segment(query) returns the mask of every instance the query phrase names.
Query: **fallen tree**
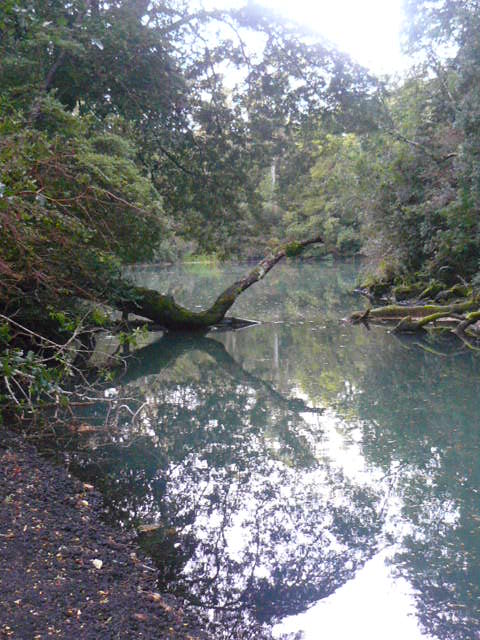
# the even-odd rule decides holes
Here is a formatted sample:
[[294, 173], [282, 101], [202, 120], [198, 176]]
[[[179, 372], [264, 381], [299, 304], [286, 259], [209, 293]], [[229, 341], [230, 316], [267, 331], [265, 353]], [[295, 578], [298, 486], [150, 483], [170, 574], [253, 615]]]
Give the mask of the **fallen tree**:
[[352, 324], [366, 323], [370, 322], [377, 323], [385, 323], [394, 325], [393, 331], [398, 333], [405, 332], [415, 332], [424, 330], [429, 327], [439, 327], [452, 330], [459, 335], [465, 333], [466, 329], [480, 320], [480, 296], [474, 295], [468, 298], [448, 305], [428, 304], [394, 304], [358, 311], [350, 315], [349, 320]]
[[[260, 280], [284, 257], [298, 256], [307, 246], [322, 243], [322, 239], [318, 237], [300, 242], [286, 243], [270, 253], [242, 278], [235, 282], [222, 292], [208, 309], [198, 312], [189, 310], [176, 303], [172, 296], [162, 294], [157, 291], [137, 286], [116, 276], [110, 280], [108, 269], [104, 279], [86, 280], [78, 285], [72, 279], [70, 289], [57, 287], [59, 297], [54, 299], [49, 288], [45, 299], [51, 303], [46, 312], [37, 306], [38, 297], [28, 290], [14, 289], [15, 300], [21, 300], [21, 306], [13, 306], [14, 312], [4, 313], [0, 299], [0, 355], [4, 360], [4, 373], [0, 380], [0, 410], [3, 397], [17, 407], [24, 403], [33, 409], [33, 400], [42, 395], [43, 399], [58, 396], [60, 365], [69, 377], [73, 371], [79, 378], [83, 378], [83, 367], [90, 357], [94, 347], [97, 328], [88, 322], [95, 315], [81, 306], [83, 315], [77, 326], [64, 311], [64, 307], [52, 307], [57, 302], [72, 302], [71, 309], [76, 310], [74, 303], [88, 299], [90, 311], [98, 303], [107, 304], [121, 310], [125, 314], [132, 313], [152, 321], [156, 325], [175, 331], [199, 332], [206, 331], [212, 326], [222, 324], [229, 328], [246, 326], [253, 322], [224, 317], [241, 293]], [[107, 317], [102, 317], [100, 327], [112, 326]], [[47, 291], [37, 287], [34, 292]]]
[[320, 236], [303, 241], [286, 243], [260, 261], [252, 270], [221, 293], [209, 308], [199, 312], [192, 311], [178, 304], [171, 295], [165, 295], [151, 289], [130, 285], [127, 291], [128, 295], [119, 299], [113, 299], [111, 303], [125, 313], [131, 313], [146, 318], [167, 329], [183, 331], [202, 330], [222, 322], [226, 314], [241, 293], [260, 280], [281, 260], [285, 257], [292, 257], [300, 255], [307, 246], [324, 243]]

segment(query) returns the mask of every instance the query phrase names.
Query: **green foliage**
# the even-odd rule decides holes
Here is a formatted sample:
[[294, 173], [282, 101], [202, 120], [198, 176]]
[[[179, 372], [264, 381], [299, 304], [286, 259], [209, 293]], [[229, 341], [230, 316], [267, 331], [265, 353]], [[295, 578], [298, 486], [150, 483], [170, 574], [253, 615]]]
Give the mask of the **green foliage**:
[[[30, 129], [22, 114], [0, 112], [0, 163], [3, 167], [0, 209], [3, 231], [0, 241], [0, 267], [4, 276], [0, 285], [0, 300], [6, 304], [26, 295], [40, 295], [40, 299], [71, 294], [94, 298], [104, 293], [109, 281], [117, 277], [121, 263], [151, 258], [168, 226], [164, 217], [161, 198], [135, 161], [133, 142], [110, 133], [102, 134], [102, 125], [91, 118], [70, 115], [54, 98], [48, 97], [37, 106], [41, 130]], [[110, 120], [109, 126], [121, 127], [121, 120]], [[115, 149], [115, 155], [99, 152], [103, 145], [104, 151]]]
[[[459, 0], [407, 1], [412, 16], [410, 42], [421, 63], [402, 84], [390, 87], [389, 93], [350, 59], [254, 4], [229, 11], [195, 11], [185, 3], [169, 0], [161, 4], [125, 0], [104, 4], [56, 0], [5, 1], [0, 16], [0, 310], [32, 328], [38, 322], [44, 332], [70, 333], [75, 327], [74, 298], [102, 301], [130, 299], [132, 291], [120, 278], [126, 263], [176, 258], [179, 251], [225, 257], [234, 253], [254, 256], [286, 237], [323, 236], [327, 252], [342, 254], [367, 253], [377, 285], [437, 277], [452, 284], [458, 276], [478, 279], [480, 247], [480, 45], [478, 4]], [[255, 32], [256, 51], [249, 50], [250, 33]], [[227, 88], [224, 75], [238, 79]]]
[[[311, 167], [302, 177], [298, 177], [281, 194], [282, 202], [286, 208], [282, 219], [288, 234], [306, 237], [319, 234], [324, 238], [328, 250], [347, 255], [357, 253], [361, 246], [360, 229], [360, 214], [365, 196], [358, 178], [358, 165], [361, 160], [360, 139], [354, 134], [333, 135], [320, 132], [316, 139], [310, 142], [307, 153], [311, 156]], [[289, 167], [284, 167], [283, 171], [287, 172]]]
[[124, 346], [128, 346], [134, 348], [138, 347], [139, 341], [144, 340], [148, 335], [148, 330], [146, 326], [141, 327], [136, 327], [133, 331], [129, 332], [120, 332], [117, 336], [118, 341], [120, 345]]
[[21, 349], [7, 347], [0, 350], [0, 414], [5, 405], [14, 406], [18, 410], [25, 408], [31, 409], [44, 398], [54, 395], [58, 395], [63, 393], [59, 383], [65, 373], [61, 368], [48, 366], [31, 350], [25, 351]]
[[70, 315], [64, 311], [57, 311], [53, 309], [49, 309], [49, 316], [58, 326], [60, 331], [71, 333], [75, 330], [76, 326], [75, 318]]
[[302, 252], [303, 248], [300, 243], [296, 242], [292, 242], [287, 245], [285, 249], [285, 253], [287, 257], [295, 257], [299, 256]]
[[369, 138], [368, 145], [376, 160], [367, 162], [372, 176], [382, 175], [382, 181], [372, 180], [371, 205], [366, 211], [367, 249], [377, 265], [385, 255], [393, 256], [396, 273], [406, 277], [415, 273], [427, 280], [433, 275], [448, 283], [458, 282], [458, 275], [468, 279], [474, 278], [479, 269], [480, 231], [478, 216], [480, 201], [480, 165], [478, 161], [480, 145], [480, 119], [478, 86], [480, 81], [480, 39], [477, 27], [480, 16], [479, 4], [453, 0], [441, 0], [433, 3], [422, 0], [410, 0], [406, 3], [410, 20], [408, 31], [411, 51], [423, 57], [424, 62], [404, 84], [394, 90], [387, 104], [389, 114], [383, 131]]
[[480, 247], [480, 225], [478, 214], [480, 203], [480, 33], [477, 27], [480, 19], [479, 4], [456, 0], [439, 0], [433, 3], [421, 0], [406, 2], [410, 17], [408, 28], [411, 49], [421, 62], [404, 80], [384, 93], [380, 110], [377, 103], [369, 105], [371, 126], [367, 131], [350, 124], [351, 134], [339, 133], [334, 129], [339, 119], [330, 117], [312, 118], [308, 129], [296, 130], [293, 136], [295, 142], [276, 163], [276, 181], [273, 193], [266, 176], [263, 188], [264, 197], [271, 200], [272, 219], [276, 210], [277, 234], [308, 235], [321, 233], [330, 252], [346, 254], [360, 251], [368, 256], [372, 282], [384, 285], [397, 281], [428, 280], [434, 275], [450, 286], [461, 278], [478, 279]]
[[110, 321], [107, 315], [100, 310], [96, 308], [91, 310], [89, 315], [89, 319], [92, 324], [97, 327], [105, 327], [109, 325]]
[[[243, 241], [268, 234], [257, 188], [271, 159], [284, 153], [291, 143], [291, 130], [304, 127], [313, 113], [347, 111], [362, 101], [371, 103], [375, 82], [359, 66], [324, 44], [310, 41], [298, 26], [284, 23], [277, 15], [251, 4], [235, 11], [195, 11], [185, 3], [172, 0], [159, 4], [124, 0], [111, 4], [33, 0], [7, 4], [0, 28], [0, 80], [2, 99], [24, 113], [28, 125], [53, 134], [59, 122], [64, 131], [71, 126], [66, 111], [94, 119], [98, 129], [89, 133], [92, 152], [110, 157], [111, 164], [105, 168], [99, 158], [87, 154], [84, 159], [89, 166], [98, 165], [94, 178], [101, 182], [102, 172], [108, 183], [118, 168], [127, 176], [126, 159], [140, 162], [142, 174], [162, 197], [162, 206], [176, 233], [198, 243], [198, 250], [223, 255], [239, 250]], [[45, 94], [53, 95], [65, 111], [38, 113]], [[224, 72], [238, 78], [237, 86], [225, 88]], [[252, 31], [256, 33], [254, 51], [246, 45]], [[126, 193], [129, 203], [138, 194]], [[215, 40], [211, 37], [212, 29], [218, 32]], [[121, 116], [121, 127], [114, 123]]]

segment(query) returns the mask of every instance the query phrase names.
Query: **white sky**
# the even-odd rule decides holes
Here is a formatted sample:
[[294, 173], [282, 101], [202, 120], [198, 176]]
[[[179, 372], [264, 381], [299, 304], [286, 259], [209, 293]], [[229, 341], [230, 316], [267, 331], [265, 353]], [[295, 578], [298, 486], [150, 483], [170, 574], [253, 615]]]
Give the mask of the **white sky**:
[[[408, 66], [400, 51], [400, 33], [403, 19], [402, 0], [257, 0], [260, 4], [276, 10], [289, 18], [306, 25], [311, 29], [319, 32], [340, 49], [377, 74], [390, 74], [402, 71]], [[233, 0], [207, 0], [205, 4], [221, 7], [244, 4]]]

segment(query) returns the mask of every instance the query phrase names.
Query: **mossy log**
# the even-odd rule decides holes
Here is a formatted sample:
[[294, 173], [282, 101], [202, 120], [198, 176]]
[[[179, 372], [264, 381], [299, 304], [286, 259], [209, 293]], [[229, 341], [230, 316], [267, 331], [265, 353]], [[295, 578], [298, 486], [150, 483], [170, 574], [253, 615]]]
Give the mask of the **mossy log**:
[[169, 330], [187, 331], [204, 330], [221, 322], [240, 294], [252, 285], [260, 280], [282, 259], [286, 256], [297, 256], [309, 245], [324, 243], [320, 236], [300, 242], [286, 243], [263, 259], [248, 273], [242, 278], [235, 282], [219, 295], [211, 307], [199, 312], [192, 311], [176, 303], [172, 296], [161, 294], [157, 291], [142, 287], [130, 287], [128, 299], [114, 300], [113, 304], [123, 312], [131, 313], [144, 317]]
[[444, 285], [441, 283], [436, 281], [432, 281], [426, 288], [421, 291], [418, 297], [419, 300], [426, 300], [434, 298], [441, 292], [444, 290]]
[[457, 284], [448, 289], [440, 291], [435, 297], [435, 301], [444, 303], [450, 300], [462, 298], [470, 298], [473, 294], [473, 288], [463, 284]]
[[425, 301], [432, 300], [437, 303], [446, 303], [455, 300], [468, 298], [472, 296], [473, 292], [472, 288], [464, 284], [457, 284], [445, 290], [443, 283], [434, 282], [429, 284], [426, 288], [422, 287], [418, 284], [410, 285], [400, 285], [393, 288], [392, 292], [396, 301], [406, 301], [416, 299], [419, 301]]
[[400, 284], [393, 286], [389, 283], [378, 283], [368, 284], [363, 288], [354, 290], [364, 295], [372, 301], [376, 299], [385, 298], [395, 302], [412, 302], [415, 301], [425, 303], [432, 301], [436, 303], [443, 304], [456, 300], [470, 298], [473, 294], [473, 288], [465, 283], [460, 284], [458, 283], [446, 289], [444, 284], [436, 281], [431, 281], [427, 286], [423, 283], [418, 282], [407, 284]]
[[458, 334], [464, 333], [467, 328], [471, 325], [479, 321], [480, 321], [480, 311], [479, 310], [468, 313], [464, 318], [458, 325], [455, 330]]
[[459, 330], [463, 331], [469, 326], [480, 319], [480, 297], [473, 297], [465, 301], [447, 305], [436, 305], [432, 304], [420, 305], [390, 305], [352, 313], [349, 319], [353, 324], [368, 321], [383, 323], [396, 323], [394, 332], [413, 332], [422, 330], [429, 325], [435, 324], [438, 320], [442, 320], [446, 323], [452, 324]]
[[[402, 319], [408, 317], [419, 319], [438, 314], [442, 314], [442, 316], [446, 316], [454, 314], [461, 314], [467, 311], [474, 309], [480, 305], [480, 300], [476, 298], [472, 298], [463, 302], [447, 305], [435, 305], [431, 304], [425, 305], [389, 305], [370, 309], [368, 317], [371, 320], [375, 319], [379, 321], [393, 321]], [[353, 312], [349, 319], [352, 321], [359, 320], [364, 315], [365, 311]]]

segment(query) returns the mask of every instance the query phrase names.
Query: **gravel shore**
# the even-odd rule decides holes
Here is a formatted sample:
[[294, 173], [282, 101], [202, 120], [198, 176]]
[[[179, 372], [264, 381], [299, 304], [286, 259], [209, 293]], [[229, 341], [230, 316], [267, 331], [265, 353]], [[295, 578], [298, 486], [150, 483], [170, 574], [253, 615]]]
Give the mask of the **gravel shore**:
[[71, 477], [65, 469], [51, 464], [39, 456], [34, 447], [0, 427], [0, 638], [19, 640], [41, 640], [49, 638], [72, 638], [76, 640], [141, 639], [204, 640], [206, 636], [193, 616], [183, 611], [181, 601], [156, 591], [156, 572], [152, 564], [143, 555], [132, 536], [106, 525], [101, 518], [102, 498], [90, 485], [86, 485]]

